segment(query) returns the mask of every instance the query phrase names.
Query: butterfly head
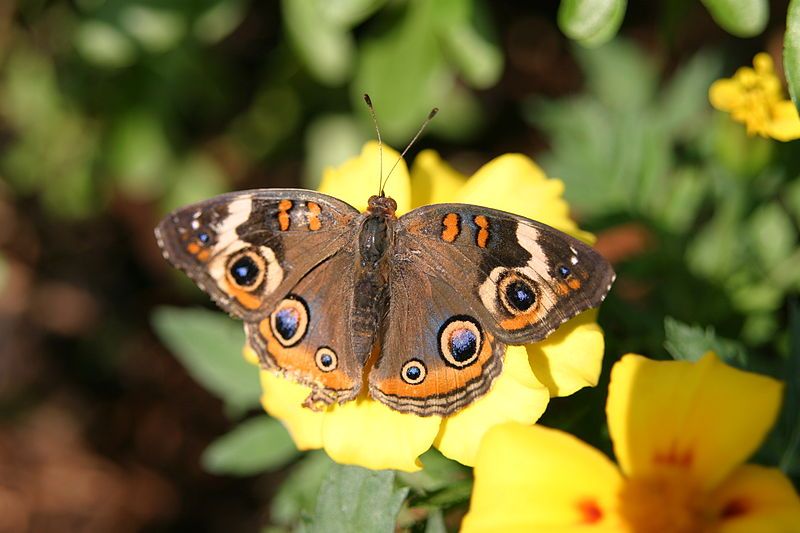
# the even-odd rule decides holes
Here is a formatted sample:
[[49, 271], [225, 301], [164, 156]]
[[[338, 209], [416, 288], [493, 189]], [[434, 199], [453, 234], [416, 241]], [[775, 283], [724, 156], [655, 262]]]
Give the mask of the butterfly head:
[[394, 218], [397, 207], [396, 201], [390, 197], [381, 194], [371, 196], [368, 201], [368, 207], [367, 211], [369, 214], [383, 216], [389, 218]]

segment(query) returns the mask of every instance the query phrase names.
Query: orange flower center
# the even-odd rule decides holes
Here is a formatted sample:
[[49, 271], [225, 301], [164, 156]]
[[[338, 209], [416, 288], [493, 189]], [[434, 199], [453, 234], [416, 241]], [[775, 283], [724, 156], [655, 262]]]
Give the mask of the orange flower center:
[[685, 468], [672, 467], [663, 470], [649, 478], [631, 478], [624, 484], [620, 494], [620, 515], [634, 533], [698, 533], [709, 530], [714, 518], [708, 513], [704, 495], [691, 478]]

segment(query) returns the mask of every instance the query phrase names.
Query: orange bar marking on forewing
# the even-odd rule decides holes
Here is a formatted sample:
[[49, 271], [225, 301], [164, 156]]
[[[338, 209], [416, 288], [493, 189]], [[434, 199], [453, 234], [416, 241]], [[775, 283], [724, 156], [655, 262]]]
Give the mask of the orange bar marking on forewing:
[[442, 221], [444, 228], [441, 235], [442, 239], [447, 242], [453, 242], [458, 236], [460, 232], [460, 219], [458, 214], [454, 213], [448, 213], [443, 219]]
[[479, 215], [474, 218], [475, 224], [480, 228], [476, 237], [476, 242], [479, 247], [484, 248], [486, 247], [488, 242], [489, 236], [489, 222], [487, 218], [483, 215]]
[[321, 227], [321, 222], [319, 217], [321, 210], [320, 206], [314, 202], [307, 202], [308, 214], [308, 219], [309, 229], [312, 231], [318, 231]]
[[293, 204], [291, 200], [285, 199], [281, 200], [278, 206], [279, 211], [277, 216], [279, 225], [281, 231], [287, 231], [290, 226], [290, 217], [288, 211], [292, 208]]

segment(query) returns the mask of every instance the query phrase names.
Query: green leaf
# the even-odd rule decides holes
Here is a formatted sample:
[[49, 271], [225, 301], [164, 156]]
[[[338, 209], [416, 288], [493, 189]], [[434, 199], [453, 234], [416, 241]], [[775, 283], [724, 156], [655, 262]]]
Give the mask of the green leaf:
[[786, 31], [784, 39], [783, 61], [784, 65], [784, 69], [790, 94], [796, 106], [800, 110], [800, 0], [791, 0], [787, 14]]
[[800, 179], [793, 179], [787, 186], [785, 191], [782, 195], [787, 207], [793, 215], [795, 220], [796, 224], [800, 225]]
[[80, 25], [75, 35], [75, 46], [79, 53], [88, 61], [102, 67], [115, 68], [120, 68], [128, 66], [135, 62], [138, 54], [135, 45], [129, 37], [112, 25], [98, 20], [87, 20]]
[[615, 36], [623, 20], [627, 5], [627, 0], [562, 0], [558, 13], [558, 23], [562, 31], [569, 37], [586, 46], [597, 46], [606, 42]]
[[238, 476], [254, 475], [266, 471], [273, 471], [286, 465], [301, 453], [297, 449], [291, 437], [280, 422], [266, 415], [262, 415], [245, 421], [228, 433], [214, 441], [204, 452], [201, 460], [206, 470], [215, 474], [226, 474]]
[[120, 23], [129, 35], [133, 36], [145, 50], [154, 53], [162, 53], [174, 48], [185, 35], [187, 23], [183, 14], [176, 10], [162, 9], [141, 5], [131, 5], [123, 8], [120, 14]]
[[386, 3], [386, 0], [326, 0], [319, 3], [318, 8], [326, 19], [331, 21], [343, 27], [350, 28], [362, 22], [379, 9]]
[[739, 37], [750, 37], [760, 34], [766, 27], [769, 17], [769, 0], [702, 0], [714, 20], [726, 31]]
[[739, 267], [743, 259], [740, 218], [742, 214], [744, 198], [742, 190], [732, 190], [717, 207], [717, 211], [709, 222], [697, 232], [687, 250], [687, 263], [691, 270], [698, 275], [722, 282], [727, 282], [731, 273]]
[[434, 448], [429, 449], [420, 459], [424, 466], [423, 470], [411, 473], [399, 472], [397, 477], [403, 484], [421, 492], [431, 492], [443, 489], [455, 482], [469, 477], [467, 468], [457, 462], [447, 458]]
[[787, 360], [784, 374], [786, 382], [786, 389], [780, 425], [783, 431], [785, 444], [779, 466], [786, 473], [792, 475], [800, 475], [800, 304], [796, 300], [791, 302], [789, 313], [790, 352]]
[[433, 106], [439, 106], [442, 110], [434, 122], [447, 121], [448, 93], [454, 82], [454, 75], [445, 63], [437, 34], [436, 4], [428, 1], [411, 0], [405, 5], [400, 19], [379, 34], [363, 40], [356, 74], [351, 86], [351, 98], [356, 109], [362, 109], [366, 115], [361, 95], [366, 92], [371, 96], [381, 121], [382, 136], [390, 143], [406, 143]]
[[162, 207], [167, 211], [202, 200], [223, 193], [227, 188], [224, 176], [216, 161], [203, 152], [189, 153], [184, 160], [178, 162], [170, 168], [168, 174], [173, 181], [172, 186], [162, 201]]
[[313, 451], [306, 454], [291, 471], [287, 478], [282, 482], [270, 506], [270, 515], [273, 522], [281, 525], [288, 526], [295, 524], [302, 518], [310, 516], [313, 512], [316, 504], [319, 490], [333, 463], [323, 451]]
[[151, 199], [160, 195], [165, 185], [166, 168], [171, 162], [171, 150], [161, 122], [158, 116], [147, 110], [130, 110], [116, 120], [107, 138], [108, 148], [106, 155], [110, 172], [116, 177], [117, 183], [124, 193], [140, 200]]
[[740, 367], [747, 367], [747, 354], [743, 345], [739, 342], [718, 337], [712, 327], [703, 328], [697, 325], [691, 326], [680, 322], [670, 317], [666, 317], [664, 322], [665, 336], [665, 348], [675, 360], [698, 361], [707, 351], [713, 351], [722, 359], [729, 364]]
[[710, 106], [708, 99], [708, 88], [719, 75], [721, 62], [718, 54], [706, 52], [699, 52], [677, 70], [670, 80], [666, 88], [659, 96], [656, 110], [661, 123], [666, 129], [678, 131], [684, 129], [695, 131], [704, 127], [709, 117]]
[[243, 20], [246, 14], [245, 4], [243, 0], [223, 0], [212, 6], [200, 15], [195, 21], [193, 27], [193, 33], [196, 38], [203, 42], [212, 44], [222, 40], [235, 30]]
[[187, 309], [159, 307], [152, 316], [152, 324], [158, 336], [183, 364], [195, 380], [223, 400], [232, 409], [240, 411], [258, 404], [260, 393], [258, 369], [244, 360], [242, 354], [245, 338], [242, 325], [222, 313], [199, 309]]
[[618, 39], [595, 49], [576, 49], [576, 57], [586, 75], [587, 85], [591, 93], [595, 95], [606, 105], [614, 110], [636, 113], [652, 102], [659, 82], [659, 72], [656, 59], [646, 54], [637, 44], [625, 39]]
[[317, 118], [306, 128], [305, 141], [305, 149], [306, 153], [303, 185], [307, 188], [315, 189], [320, 183], [323, 173], [326, 168], [340, 165], [360, 152], [363, 143], [373, 137], [367, 137], [364, 129], [352, 114], [337, 114], [335, 115], [322, 115]]
[[760, 206], [747, 221], [746, 225], [751, 249], [764, 266], [771, 267], [790, 255], [796, 245], [797, 237], [792, 220], [777, 201]]
[[489, 88], [497, 82], [502, 74], [503, 56], [495, 41], [489, 37], [487, 28], [478, 26], [478, 22], [486, 20], [485, 16], [478, 17], [474, 12], [476, 7], [475, 0], [439, 0], [435, 4], [438, 10], [435, 17], [438, 22], [438, 31], [442, 38], [442, 45], [448, 60], [456, 67], [471, 86], [478, 88]]
[[355, 46], [352, 37], [346, 28], [325, 17], [325, 12], [320, 8], [321, 0], [283, 0], [282, 4], [284, 21], [288, 35], [294, 48], [309, 71], [318, 81], [331, 86], [339, 86], [346, 82], [351, 72], [355, 55]]
[[429, 513], [425, 529], [425, 533], [447, 533], [447, 531], [442, 512], [440, 509], [434, 509]]
[[359, 467], [335, 464], [330, 470], [320, 489], [314, 518], [310, 528], [311, 533], [349, 533], [355, 531], [363, 533], [394, 533], [397, 515], [408, 492], [408, 488], [396, 488], [395, 483], [395, 471], [374, 471]]

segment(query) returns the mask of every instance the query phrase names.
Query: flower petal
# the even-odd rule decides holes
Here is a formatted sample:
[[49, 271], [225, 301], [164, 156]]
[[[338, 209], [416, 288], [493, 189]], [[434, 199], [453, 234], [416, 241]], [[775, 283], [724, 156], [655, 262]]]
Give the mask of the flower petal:
[[772, 115], [772, 119], [769, 125], [769, 136], [777, 140], [784, 141], [788, 141], [800, 138], [800, 116], [798, 116], [798, 111], [794, 104], [791, 100], [781, 100], [771, 107]]
[[512, 422], [493, 427], [482, 441], [474, 470], [475, 480], [470, 509], [462, 524], [462, 533], [492, 532], [567, 531], [620, 531], [618, 519], [614, 512], [616, 496], [622, 480], [614, 464], [601, 453], [568, 433], [539, 426], [527, 426]]
[[779, 409], [782, 387], [780, 382], [767, 377], [735, 369], [724, 364], [714, 354], [708, 354], [696, 363], [677, 361], [653, 361], [637, 355], [625, 355], [612, 369], [607, 408], [608, 423], [618, 461], [623, 471], [630, 476], [648, 477], [666, 468], [682, 467], [688, 469], [700, 487], [708, 489], [713, 487], [755, 451], [774, 422]]
[[437, 152], [430, 150], [423, 150], [415, 159], [411, 168], [411, 209], [425, 205], [451, 202], [456, 196], [458, 190], [464, 185], [466, 178], [441, 159]]
[[437, 416], [423, 417], [397, 412], [378, 402], [367, 398], [359, 398], [357, 400], [330, 407], [325, 414], [322, 431], [325, 450], [334, 461], [343, 464], [353, 464], [376, 470], [385, 469], [392, 469], [410, 472], [420, 470], [421, 464], [417, 457], [429, 449], [440, 427], [441, 418]]
[[525, 350], [518, 345], [507, 349], [502, 373], [496, 379], [489, 393], [457, 413], [445, 419], [434, 444], [444, 455], [461, 463], [470, 466], [474, 464], [481, 438], [494, 425], [510, 421], [532, 424], [542, 416], [549, 401], [549, 392], [536, 378], [531, 370]]
[[521, 154], [507, 154], [496, 158], [479, 169], [458, 192], [454, 201], [473, 204], [498, 209], [533, 219], [549, 225], [583, 240], [594, 240], [592, 235], [579, 230], [575, 222], [570, 218], [568, 204], [562, 197], [564, 189], [563, 181], [547, 178], [543, 171], [529, 158]]
[[244, 346], [242, 354], [245, 361], [253, 365], [258, 366], [259, 364], [259, 359], [257, 354], [247, 342]]
[[318, 449], [322, 447], [322, 427], [324, 413], [311, 410], [302, 406], [310, 391], [309, 388], [277, 375], [272, 372], [261, 370], [260, 375], [262, 390], [261, 402], [263, 407], [269, 414], [282, 422], [292, 437], [299, 450]]
[[[378, 179], [380, 171], [379, 149], [377, 142], [372, 141], [365, 144], [359, 156], [348, 160], [338, 167], [325, 169], [318, 191], [337, 197], [362, 211], [366, 209], [369, 196], [378, 193]], [[407, 166], [404, 160], [399, 159], [399, 153], [384, 144], [382, 149], [383, 159], [383, 173], [385, 177], [393, 166], [397, 163], [385, 188], [386, 195], [391, 197], [398, 203], [398, 215], [409, 210], [411, 203], [410, 181]]]
[[800, 500], [791, 482], [780, 470], [753, 465], [743, 465], [734, 471], [714, 492], [709, 503], [709, 510], [719, 518], [719, 533], [762, 533], [797, 532], [800, 527]]
[[709, 89], [709, 100], [713, 107], [721, 111], [730, 112], [734, 109], [742, 106], [745, 100], [745, 93], [740, 83], [732, 79], [721, 79], [713, 82]]
[[593, 386], [597, 384], [602, 366], [604, 350], [604, 338], [602, 330], [596, 322], [597, 310], [593, 309], [580, 314], [562, 325], [556, 331], [543, 341], [526, 346], [530, 365], [538, 380], [548, 387], [551, 396], [567, 396], [586, 386]]

